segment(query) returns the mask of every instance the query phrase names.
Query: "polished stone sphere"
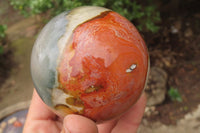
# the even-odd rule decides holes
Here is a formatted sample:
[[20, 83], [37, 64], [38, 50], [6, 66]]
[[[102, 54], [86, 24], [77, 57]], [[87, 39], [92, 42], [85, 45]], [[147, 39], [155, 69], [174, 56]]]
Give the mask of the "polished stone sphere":
[[64, 12], [52, 19], [43, 29], [39, 35], [33, 47], [31, 61], [31, 72], [33, 81], [36, 89], [42, 100], [57, 114], [62, 117], [66, 116], [68, 114], [78, 114], [89, 118], [97, 122], [100, 122], [114, 118], [122, 114], [130, 108], [138, 99], [143, 91], [147, 79], [149, 64], [149, 58], [147, 48], [144, 41], [134, 25], [125, 18], [113, 11], [102, 7], [90, 6], [82, 6], [74, 9], [70, 11]]

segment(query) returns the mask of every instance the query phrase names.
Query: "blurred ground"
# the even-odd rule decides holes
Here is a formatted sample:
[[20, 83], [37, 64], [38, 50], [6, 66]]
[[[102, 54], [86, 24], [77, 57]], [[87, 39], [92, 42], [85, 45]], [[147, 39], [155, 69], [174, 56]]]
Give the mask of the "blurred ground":
[[[0, 109], [2, 109], [9, 105], [15, 104], [17, 102], [21, 101], [30, 100], [33, 86], [32, 84], [29, 67], [31, 49], [35, 39], [34, 37], [26, 37], [25, 35], [20, 37], [15, 38], [15, 40], [11, 40], [11, 41], [9, 45], [12, 47], [14, 52], [12, 57], [14, 58], [15, 64], [12, 68], [9, 78], [7, 79], [1, 87], [0, 92], [0, 101], [1, 99]], [[10, 37], [10, 35], [15, 37], [19, 35], [20, 34], [15, 35], [13, 30], [15, 30], [15, 28], [11, 26], [8, 30], [7, 33]], [[19, 31], [23, 31], [25, 30], [20, 29], [25, 27], [19, 27], [21, 28], [17, 30]], [[27, 23], [25, 22], [27, 21], [23, 21], [23, 23], [19, 22], [23, 25], [24, 22]]]
[[[196, 133], [200, 132], [200, 59], [199, 61], [200, 53], [200, 9], [196, 10], [190, 16], [190, 12], [185, 12], [181, 10], [178, 12], [170, 14], [163, 13], [160, 33], [152, 34], [144, 33], [144, 38], [147, 42], [151, 59], [151, 66], [160, 68], [168, 74], [166, 81], [167, 83], [166, 87], [168, 90], [171, 86], [179, 90], [183, 100], [182, 102], [172, 102], [169, 97], [165, 93], [166, 99], [158, 105], [154, 106], [154, 113], [145, 116], [139, 130], [139, 133], [173, 133], [177, 132], [186, 133]], [[33, 87], [29, 67], [31, 50], [38, 32], [41, 28], [42, 22], [37, 17], [24, 18], [10, 7], [7, 1], [0, 1], [0, 19], [0, 24], [6, 24], [9, 26], [7, 32], [9, 42], [7, 45], [13, 50], [9, 57], [12, 61], [9, 75], [4, 75], [6, 77], [0, 85], [0, 110], [22, 101], [29, 101], [31, 98]]]
[[[0, 17], [3, 18], [0, 22], [2, 24], [7, 24], [9, 28], [6, 32], [9, 41], [7, 45], [11, 49], [12, 53], [9, 53], [9, 58], [5, 58], [8, 60], [12, 60], [14, 62], [7, 63], [7, 68], [13, 67], [11, 68], [13, 69], [5, 69], [3, 74], [8, 74], [6, 71], [9, 70], [9, 77], [10, 78], [4, 79], [3, 78], [4, 83], [0, 85], [0, 110], [1, 110], [11, 105], [17, 104], [18, 102], [30, 100], [32, 95], [33, 86], [32, 82], [29, 67], [30, 69], [30, 58], [31, 50], [35, 40], [35, 36], [36, 32], [35, 30], [37, 26], [35, 19], [36, 18], [29, 18], [25, 19], [14, 11], [10, 6], [9, 6], [7, 1], [0, 1], [0, 10], [1, 8]], [[7, 75], [4, 76], [7, 77]]]
[[151, 123], [151, 122], [146, 121], [146, 119], [143, 119], [142, 123], [139, 128], [138, 133], [199, 133], [200, 131], [200, 104], [196, 110], [185, 115], [184, 118], [181, 119], [177, 121], [176, 125], [167, 125], [163, 124], [160, 122], [159, 121]]
[[167, 81], [167, 87], [168, 91], [171, 87], [177, 88], [180, 93], [182, 98], [182, 102], [172, 102], [167, 94], [165, 100], [161, 104], [157, 105], [155, 110], [157, 113], [147, 118], [150, 121], [160, 121], [165, 124], [169, 125], [172, 124], [176, 124], [178, 120], [183, 118], [186, 114], [196, 109], [200, 101], [200, 62], [199, 58], [200, 54], [200, 10], [199, 8], [200, 2], [194, 0], [190, 3], [185, 2], [182, 6], [175, 6], [173, 9], [172, 5], [163, 6], [159, 7], [165, 9], [164, 11], [160, 8], [162, 20], [161, 28], [158, 34], [146, 34], [146, 40], [149, 47], [149, 51], [151, 60], [151, 65], [155, 67], [155, 66], [160, 68], [167, 72], [168, 76]]

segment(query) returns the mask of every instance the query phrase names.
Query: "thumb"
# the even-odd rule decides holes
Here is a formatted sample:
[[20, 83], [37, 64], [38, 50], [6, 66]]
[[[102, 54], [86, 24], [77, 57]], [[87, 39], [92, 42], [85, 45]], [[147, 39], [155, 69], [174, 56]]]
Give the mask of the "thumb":
[[69, 114], [71, 115], [67, 115], [64, 119], [63, 124], [63, 128], [61, 133], [98, 133], [98, 130], [96, 124], [91, 120], [85, 117], [79, 115]]

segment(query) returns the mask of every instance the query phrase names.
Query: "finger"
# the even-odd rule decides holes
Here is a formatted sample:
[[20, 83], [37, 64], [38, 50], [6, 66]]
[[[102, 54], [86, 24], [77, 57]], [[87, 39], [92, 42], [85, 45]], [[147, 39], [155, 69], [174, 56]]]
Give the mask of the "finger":
[[58, 122], [55, 122], [51, 120], [34, 120], [32, 121], [26, 122], [25, 127], [24, 125], [23, 133], [59, 133], [61, 129], [59, 126]]
[[146, 104], [146, 98], [145, 94], [142, 94], [140, 98], [134, 106], [126, 113], [122, 116], [118, 122], [115, 127], [112, 131], [112, 133], [136, 133], [141, 121], [141, 119], [142, 119]]
[[56, 116], [49, 108], [42, 100], [37, 93], [35, 89], [34, 90], [33, 95], [30, 107], [29, 108], [28, 116], [27, 119], [36, 120], [40, 120], [55, 119]]
[[99, 124], [97, 125], [99, 133], [110, 133], [113, 128], [114, 128], [117, 123], [118, 120], [116, 119], [112, 120], [111, 120], [107, 122], [105, 122], [101, 124]]
[[30, 133], [41, 132], [56, 133], [60, 131], [62, 126], [59, 121], [54, 121], [54, 120], [56, 116], [50, 109], [46, 106], [38, 95], [36, 91], [34, 90], [32, 99], [27, 118], [24, 126], [23, 133]]
[[64, 122], [63, 126], [65, 133], [98, 133], [98, 130], [96, 124], [91, 120], [85, 117], [78, 115], [71, 114], [69, 115], [64, 118]]

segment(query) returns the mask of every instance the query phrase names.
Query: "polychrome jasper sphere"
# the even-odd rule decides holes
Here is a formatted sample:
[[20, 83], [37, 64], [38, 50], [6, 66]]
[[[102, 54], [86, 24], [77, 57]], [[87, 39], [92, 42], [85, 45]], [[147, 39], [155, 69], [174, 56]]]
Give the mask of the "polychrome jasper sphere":
[[128, 20], [117, 13], [105, 8], [92, 6], [83, 6], [61, 14], [52, 19], [44, 28], [39, 35], [34, 45], [31, 60], [31, 71], [34, 84], [38, 93], [43, 101], [55, 111], [58, 115], [63, 116], [74, 113], [85, 116], [95, 121], [99, 122], [111, 119], [121, 114], [129, 109], [137, 100], [140, 96], [144, 88], [148, 73], [149, 61], [148, 52], [145, 43], [136, 28]]

